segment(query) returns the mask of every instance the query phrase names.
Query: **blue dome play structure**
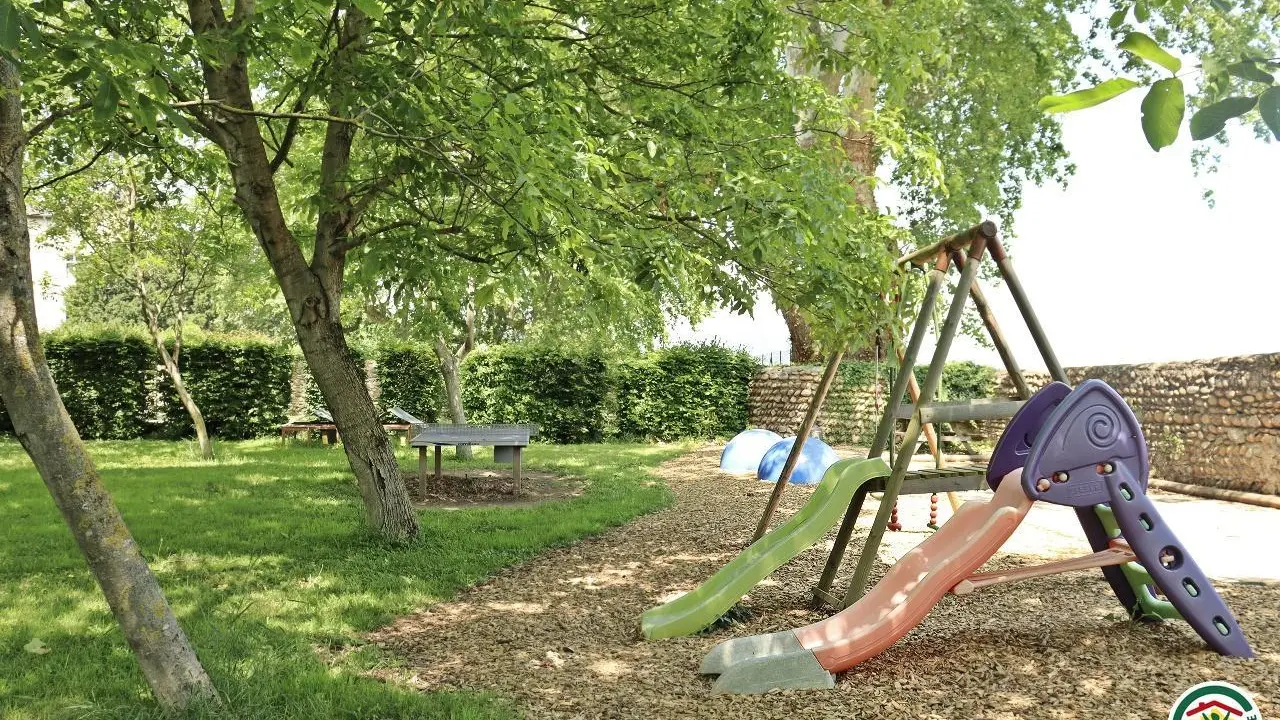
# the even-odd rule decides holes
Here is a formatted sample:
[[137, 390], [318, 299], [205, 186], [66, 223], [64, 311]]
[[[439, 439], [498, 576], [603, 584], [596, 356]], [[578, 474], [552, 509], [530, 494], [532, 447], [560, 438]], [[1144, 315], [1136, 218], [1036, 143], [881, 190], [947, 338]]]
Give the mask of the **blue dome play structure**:
[[777, 433], [766, 429], [752, 428], [739, 433], [730, 440], [722, 452], [720, 463], [720, 469], [728, 472], [741, 473], [756, 472], [765, 453], [783, 437]]
[[[819, 483], [828, 468], [839, 459], [835, 450], [820, 439], [810, 437], [804, 444], [790, 480], [791, 484], [808, 485]], [[762, 481], [777, 482], [796, 437], [787, 437], [774, 444], [764, 455], [757, 469], [757, 477]]]

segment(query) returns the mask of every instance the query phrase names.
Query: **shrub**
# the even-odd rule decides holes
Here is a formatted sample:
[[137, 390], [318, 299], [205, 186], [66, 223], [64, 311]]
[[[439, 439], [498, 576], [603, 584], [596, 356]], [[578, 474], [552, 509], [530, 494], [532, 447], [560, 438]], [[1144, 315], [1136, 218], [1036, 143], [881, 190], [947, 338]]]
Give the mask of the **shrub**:
[[124, 330], [103, 329], [99, 330], [67, 330], [44, 337], [44, 347], [49, 366], [67, 411], [83, 437], [99, 439], [127, 439], [141, 437], [150, 429], [148, 414], [149, 399], [154, 388], [158, 358], [149, 338]]
[[[192, 424], [158, 358], [150, 338], [134, 330], [105, 327], [61, 329], [42, 338], [50, 369], [65, 405], [80, 434], [87, 439], [129, 439], [143, 437], [183, 438], [193, 434]], [[202, 335], [188, 339], [179, 361], [188, 388], [204, 415], [211, 434], [228, 438], [245, 438], [272, 432], [283, 419], [289, 401], [290, 352], [264, 339]], [[0, 430], [13, 431], [7, 415], [0, 418]]]
[[760, 368], [759, 362], [748, 353], [713, 344], [689, 344], [676, 346], [655, 352], [642, 359], [622, 362], [617, 365], [615, 374], [619, 433], [625, 437], [650, 438], [665, 440], [689, 437], [712, 437], [733, 435], [748, 423], [748, 387], [751, 379]]
[[603, 354], [597, 351], [576, 351], [539, 347], [509, 345], [475, 352], [462, 364], [463, 401], [472, 423], [534, 423], [540, 426], [540, 438], [559, 443], [595, 442], [603, 439], [609, 395], [609, 371]]
[[440, 419], [444, 405], [444, 389], [438, 361], [432, 349], [422, 344], [403, 343], [381, 346], [375, 353], [379, 383], [381, 390], [380, 405], [385, 408], [399, 407], [425, 422], [436, 422]]
[[[969, 361], [946, 362], [943, 372], [940, 397], [945, 400], [962, 400], [986, 398], [994, 396], [996, 389], [996, 369]], [[927, 366], [916, 366], [915, 373], [918, 380], [922, 385], [928, 370]]]

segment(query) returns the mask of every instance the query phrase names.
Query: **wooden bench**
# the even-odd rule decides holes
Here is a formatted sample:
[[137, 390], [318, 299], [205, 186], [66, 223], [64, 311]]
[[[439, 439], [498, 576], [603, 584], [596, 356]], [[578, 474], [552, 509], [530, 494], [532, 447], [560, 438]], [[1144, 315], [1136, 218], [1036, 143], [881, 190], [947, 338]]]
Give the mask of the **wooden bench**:
[[[296, 439], [301, 435], [319, 434], [322, 444], [337, 444], [341, 438], [336, 425], [332, 423], [310, 423], [300, 422], [282, 425], [280, 429], [282, 442], [291, 439]], [[383, 424], [384, 430], [391, 434], [400, 435], [402, 444], [407, 444], [412, 432], [412, 424]]]
[[531, 437], [537, 435], [537, 427], [532, 425], [510, 424], [490, 424], [484, 425], [415, 423], [410, 445], [419, 448], [419, 481], [425, 485], [427, 474], [427, 447], [434, 446], [434, 476], [437, 482], [442, 482], [442, 446], [485, 445], [494, 446], [494, 462], [513, 464], [513, 479], [516, 492], [520, 490], [521, 474], [521, 452], [529, 443]]

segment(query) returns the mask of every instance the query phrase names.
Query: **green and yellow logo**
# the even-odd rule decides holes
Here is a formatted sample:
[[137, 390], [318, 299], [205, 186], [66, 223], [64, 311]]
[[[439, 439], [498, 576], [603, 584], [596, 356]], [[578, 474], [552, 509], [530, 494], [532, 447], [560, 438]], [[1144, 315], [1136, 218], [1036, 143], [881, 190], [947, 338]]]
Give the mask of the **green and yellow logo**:
[[1213, 681], [1196, 685], [1186, 691], [1180, 696], [1170, 712], [1169, 720], [1261, 720], [1261, 715], [1252, 698], [1241, 688], [1223, 681]]

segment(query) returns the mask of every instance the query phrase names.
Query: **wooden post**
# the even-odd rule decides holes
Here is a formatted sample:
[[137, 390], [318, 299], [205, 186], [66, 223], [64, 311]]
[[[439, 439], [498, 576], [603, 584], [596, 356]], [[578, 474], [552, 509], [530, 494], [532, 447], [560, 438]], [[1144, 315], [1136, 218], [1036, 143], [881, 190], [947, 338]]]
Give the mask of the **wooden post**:
[[418, 478], [422, 497], [425, 502], [428, 489], [427, 478], [427, 447], [424, 445], [419, 447], [418, 468]]
[[442, 483], [442, 446], [438, 444], [434, 446], [434, 476], [437, 483]]
[[1016, 303], [1044, 361], [1053, 379], [1061, 382], [1068, 383], [1067, 377], [1055, 354], [1023, 288], [1001, 243], [997, 241], [990, 244], [990, 252]]
[[[986, 298], [980, 283], [975, 280], [971, 292], [975, 306], [1015, 387], [1016, 394], [1019, 399], [1029, 399], [1032, 394], [1012, 353], [1011, 349], [1000, 328]], [[963, 263], [964, 252], [956, 250], [954, 254], [957, 263]]]
[[[936, 466], [940, 468], [943, 465], [940, 446], [935, 427], [931, 424], [926, 424], [923, 429], [931, 452], [935, 459]], [[913, 404], [920, 404], [920, 389], [912, 371], [908, 380], [908, 393]], [[900, 367], [903, 363], [904, 353], [899, 347], [897, 354]]]
[[869, 490], [865, 482], [855, 493], [838, 530], [831, 553], [828, 558], [818, 585], [814, 592], [814, 608], [820, 608], [825, 599], [824, 595], [830, 591], [842, 561], [844, 552], [856, 524], [857, 519]]
[[[875, 436], [868, 453], [868, 458], [880, 457], [891, 441], [896, 421], [897, 407], [910, 383], [914, 380], [913, 369], [933, 315], [935, 302], [945, 278], [950, 261], [948, 253], [938, 252], [936, 265], [930, 272], [920, 312], [913, 329], [905, 352], [899, 355], [899, 371], [892, 386]], [[829, 592], [841, 565], [866, 493], [861, 491], [856, 493], [842, 520], [818, 586], [815, 591], [815, 602], [821, 603], [823, 594]]]
[[930, 273], [919, 316], [914, 327], [905, 352], [900, 360], [900, 367], [888, 397], [885, 409], [868, 454], [869, 458], [879, 457], [892, 441], [892, 435], [896, 420], [897, 407], [910, 381], [914, 379], [912, 372], [921, 346], [928, 331], [928, 326], [932, 318], [934, 305], [949, 266], [949, 256], [941, 252], [934, 268]]
[[513, 451], [513, 473], [515, 492], [519, 494], [521, 486], [521, 460], [522, 446], [516, 445]]
[[842, 349], [833, 353], [812, 398], [808, 409], [791, 449], [752, 538], [752, 543], [761, 538], [767, 530], [772, 516], [776, 510], [782, 495], [798, 461], [804, 444], [816, 421], [817, 416], [833, 381], [844, 353]]
[[[863, 595], [894, 505], [896, 502], [911, 461], [911, 454], [906, 448], [914, 448], [922, 430], [918, 406], [908, 426], [902, 449], [895, 461], [892, 474], [886, 484], [875, 520], [866, 539], [844, 602], [846, 607], [859, 599]], [[921, 397], [927, 402], [934, 397], [941, 382], [945, 362], [960, 325], [973, 282], [977, 274], [987, 240], [994, 239], [994, 225], [989, 232], [975, 233], [971, 250], [956, 285], [955, 295], [937, 342], [929, 370], [921, 390]], [[984, 231], [989, 223], [983, 223]]]

